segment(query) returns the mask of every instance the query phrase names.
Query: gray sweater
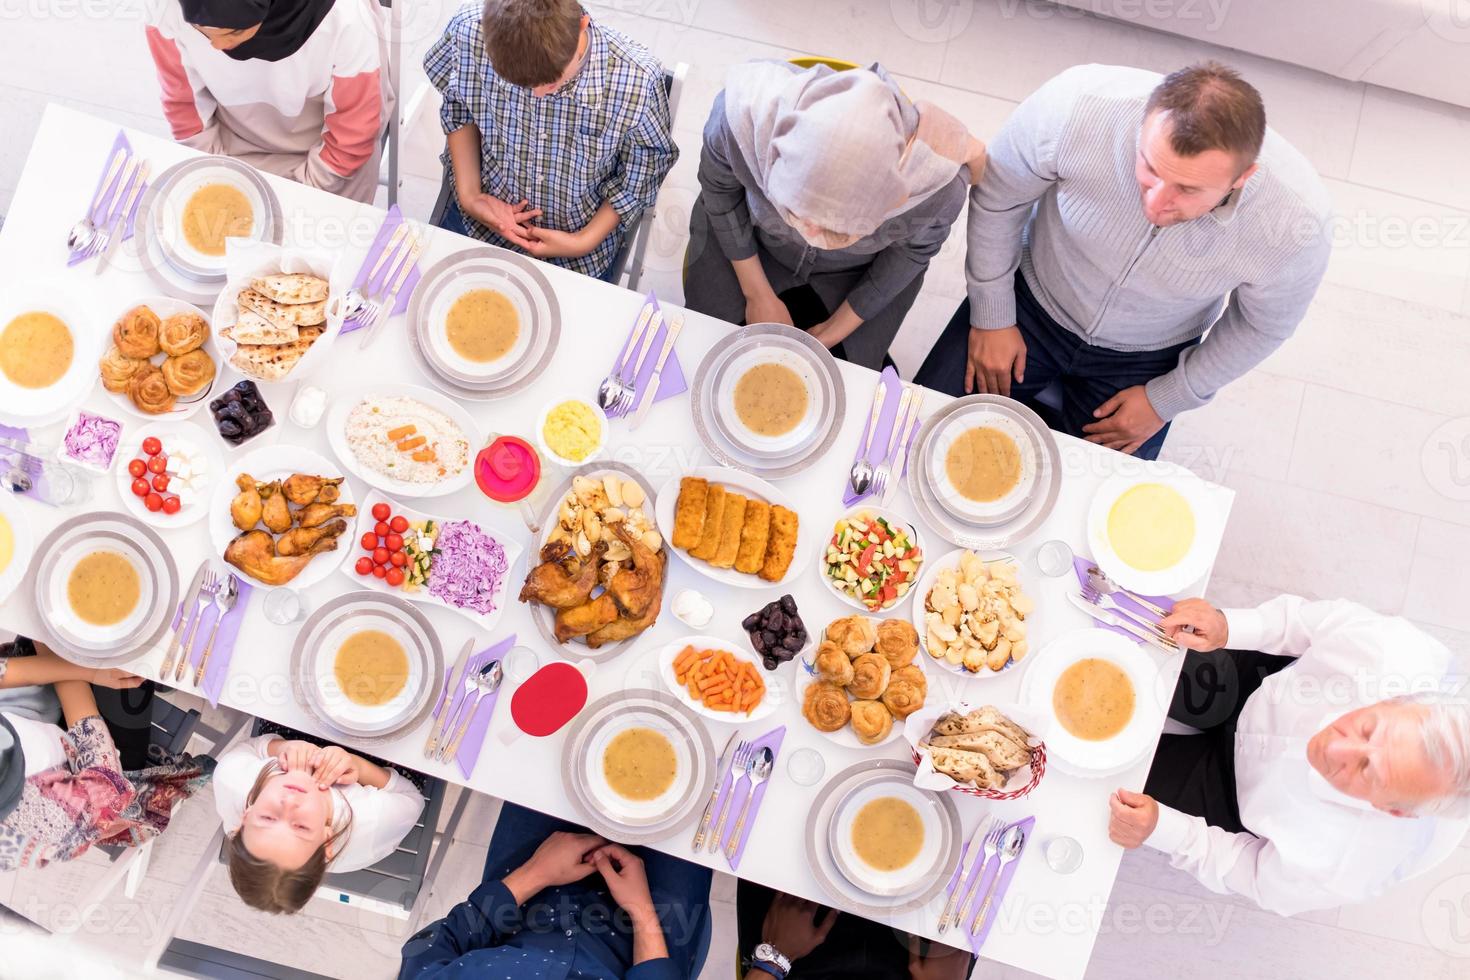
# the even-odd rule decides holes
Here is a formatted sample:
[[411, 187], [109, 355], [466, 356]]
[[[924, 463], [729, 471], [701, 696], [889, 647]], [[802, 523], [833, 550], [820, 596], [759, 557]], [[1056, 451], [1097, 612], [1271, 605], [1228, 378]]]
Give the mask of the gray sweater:
[[1157, 230], [1144, 216], [1134, 168], [1143, 107], [1161, 75], [1127, 67], [1084, 65], [1061, 72], [1020, 104], [990, 145], [987, 171], [970, 196], [967, 273], [972, 325], [985, 330], [1016, 324], [1013, 278], [1018, 265], [1037, 300], [1056, 322], [1091, 344], [1122, 351], [1161, 349], [1208, 333], [1203, 342], [1184, 351], [1176, 368], [1151, 380], [1145, 388], [1153, 407], [1164, 420], [1207, 403], [1216, 392], [1257, 365], [1292, 334], [1316, 292], [1330, 253], [1328, 193], [1310, 164], [1278, 134], [1268, 130], [1255, 174], [1220, 206], [1198, 219]]

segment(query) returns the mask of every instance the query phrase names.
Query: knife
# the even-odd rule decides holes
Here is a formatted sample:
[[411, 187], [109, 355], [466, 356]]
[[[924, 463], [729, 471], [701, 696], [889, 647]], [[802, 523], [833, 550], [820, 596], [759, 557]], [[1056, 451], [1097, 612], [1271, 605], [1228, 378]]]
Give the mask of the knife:
[[1106, 622], [1123, 630], [1137, 639], [1148, 643], [1168, 653], [1175, 654], [1180, 652], [1179, 647], [1138, 627], [1124, 616], [1119, 615], [1108, 609], [1088, 603], [1077, 595], [1069, 592], [1067, 597], [1071, 603], [1090, 617]]
[[716, 768], [717, 780], [701, 819], [692, 846], [694, 852], [699, 853], [706, 842], [713, 816], [714, 807], [720, 794], [721, 784], [726, 765], [730, 759], [730, 754], [737, 741], [739, 730], [730, 735], [730, 737], [720, 754]]
[[449, 720], [449, 712], [450, 693], [453, 689], [455, 676], [467, 668], [469, 656], [474, 645], [474, 638], [470, 637], [465, 643], [454, 665], [445, 678], [439, 699], [435, 707], [436, 718], [424, 751], [426, 755], [432, 757], [437, 749], [439, 740], [444, 736]]
[[[682, 315], [676, 315], [668, 324], [666, 339], [655, 364], [655, 368], [648, 385], [639, 402], [629, 430], [636, 430], [640, 425], [653, 405], [656, 395], [661, 383], [661, 373], [684, 323]], [[654, 331], [649, 331], [651, 336]]]
[[[963, 918], [963, 910], [957, 909], [960, 897], [966, 890], [972, 867], [976, 863], [976, 859], [982, 852], [984, 839], [993, 826], [993, 818], [986, 817], [980, 820], [970, 841], [963, 852], [959, 877], [938, 922], [938, 930], [941, 934], [946, 931], [958, 911]], [[968, 907], [968, 894], [965, 903]], [[979, 870], [983, 873], [983, 867]]]
[[663, 315], [661, 310], [654, 308], [647, 332], [644, 336], [629, 382], [635, 382], [642, 369], [653, 342], [663, 325]]
[[113, 219], [107, 244], [94, 269], [94, 274], [101, 274], [111, 254], [119, 245], [126, 232], [127, 221], [139, 194], [145, 185], [150, 171], [150, 163], [146, 160], [139, 160], [128, 173], [128, 177], [119, 192], [118, 199], [123, 200], [122, 208]]
[[87, 219], [95, 223], [97, 219], [97, 212], [105, 196], [109, 198], [113, 181], [117, 176], [128, 159], [129, 151], [127, 146], [121, 145], [115, 149], [104, 178], [91, 200], [87, 213]]
[[390, 279], [396, 272], [396, 278], [382, 301], [384, 312], [378, 319], [365, 333], [358, 349], [365, 350], [374, 342], [383, 324], [393, 317], [398, 294], [415, 267], [423, 246], [416, 237], [410, 235], [410, 244], [398, 260], [398, 264], [393, 267], [389, 274]]
[[904, 430], [901, 436], [888, 481], [879, 502], [886, 505], [895, 487], [903, 480], [909, 446], [915, 431], [922, 418], [922, 410], [923, 394], [916, 389], [912, 389], [913, 393], [910, 415], [904, 422]]
[[159, 676], [166, 679], [173, 670], [173, 661], [182, 637], [198, 609], [198, 600], [205, 574], [211, 562], [207, 559], [201, 563], [184, 594], [184, 602], [180, 609], [178, 626], [173, 632], [173, 636], [166, 650]]

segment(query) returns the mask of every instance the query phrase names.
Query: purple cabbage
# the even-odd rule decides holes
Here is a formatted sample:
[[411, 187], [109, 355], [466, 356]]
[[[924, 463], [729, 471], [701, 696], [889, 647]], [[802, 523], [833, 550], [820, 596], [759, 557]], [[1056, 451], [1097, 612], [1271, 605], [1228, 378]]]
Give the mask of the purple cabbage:
[[508, 570], [508, 563], [503, 546], [470, 521], [451, 521], [441, 525], [435, 543], [428, 583], [429, 592], [453, 607], [469, 609], [483, 615], [494, 611], [496, 606], [494, 599]]
[[66, 433], [64, 439], [65, 450], [70, 457], [79, 461], [106, 470], [111, 464], [119, 444], [121, 423], [81, 410], [75, 423]]

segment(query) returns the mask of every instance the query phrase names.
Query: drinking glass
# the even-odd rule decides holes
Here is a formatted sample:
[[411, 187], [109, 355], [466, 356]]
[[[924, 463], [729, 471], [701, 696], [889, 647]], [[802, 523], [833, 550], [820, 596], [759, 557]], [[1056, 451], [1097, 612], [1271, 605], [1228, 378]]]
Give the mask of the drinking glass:
[[804, 747], [791, 753], [787, 762], [787, 774], [797, 785], [812, 786], [820, 782], [825, 774], [825, 762], [820, 752], [808, 747]]
[[1079, 841], [1069, 836], [1058, 836], [1049, 840], [1045, 846], [1045, 855], [1048, 866], [1057, 874], [1071, 874], [1079, 868], [1083, 859], [1083, 851]]
[[1045, 541], [1037, 550], [1034, 557], [1034, 564], [1043, 575], [1053, 578], [1064, 576], [1073, 569], [1073, 552], [1067, 543], [1057, 539]]
[[268, 592], [263, 601], [263, 611], [267, 620], [275, 625], [285, 626], [296, 622], [303, 618], [304, 608], [300, 593], [296, 590], [284, 587], [277, 587]]

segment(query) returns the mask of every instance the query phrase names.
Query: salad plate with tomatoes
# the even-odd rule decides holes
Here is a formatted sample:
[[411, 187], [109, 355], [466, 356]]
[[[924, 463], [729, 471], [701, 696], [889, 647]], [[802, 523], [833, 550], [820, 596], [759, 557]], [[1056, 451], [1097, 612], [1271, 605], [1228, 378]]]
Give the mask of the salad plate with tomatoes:
[[924, 562], [924, 555], [916, 526], [890, 512], [868, 507], [859, 507], [837, 520], [817, 569], [829, 588], [849, 605], [868, 613], [890, 610], [906, 600], [912, 591]]
[[354, 579], [360, 587], [394, 594], [411, 601], [444, 607], [465, 615], [487, 630], [497, 623], [506, 604], [511, 571], [523, 548], [507, 535], [478, 522], [445, 519], [418, 511], [379, 493], [369, 493], [359, 510], [355, 541], [347, 548], [345, 535], [340, 571]]
[[120, 442], [115, 468], [116, 486], [125, 508], [134, 516], [151, 526], [166, 528], [188, 526], [203, 518], [207, 511], [211, 491], [224, 470], [223, 456], [207, 432], [194, 424], [181, 422], [160, 422], [138, 426]]

